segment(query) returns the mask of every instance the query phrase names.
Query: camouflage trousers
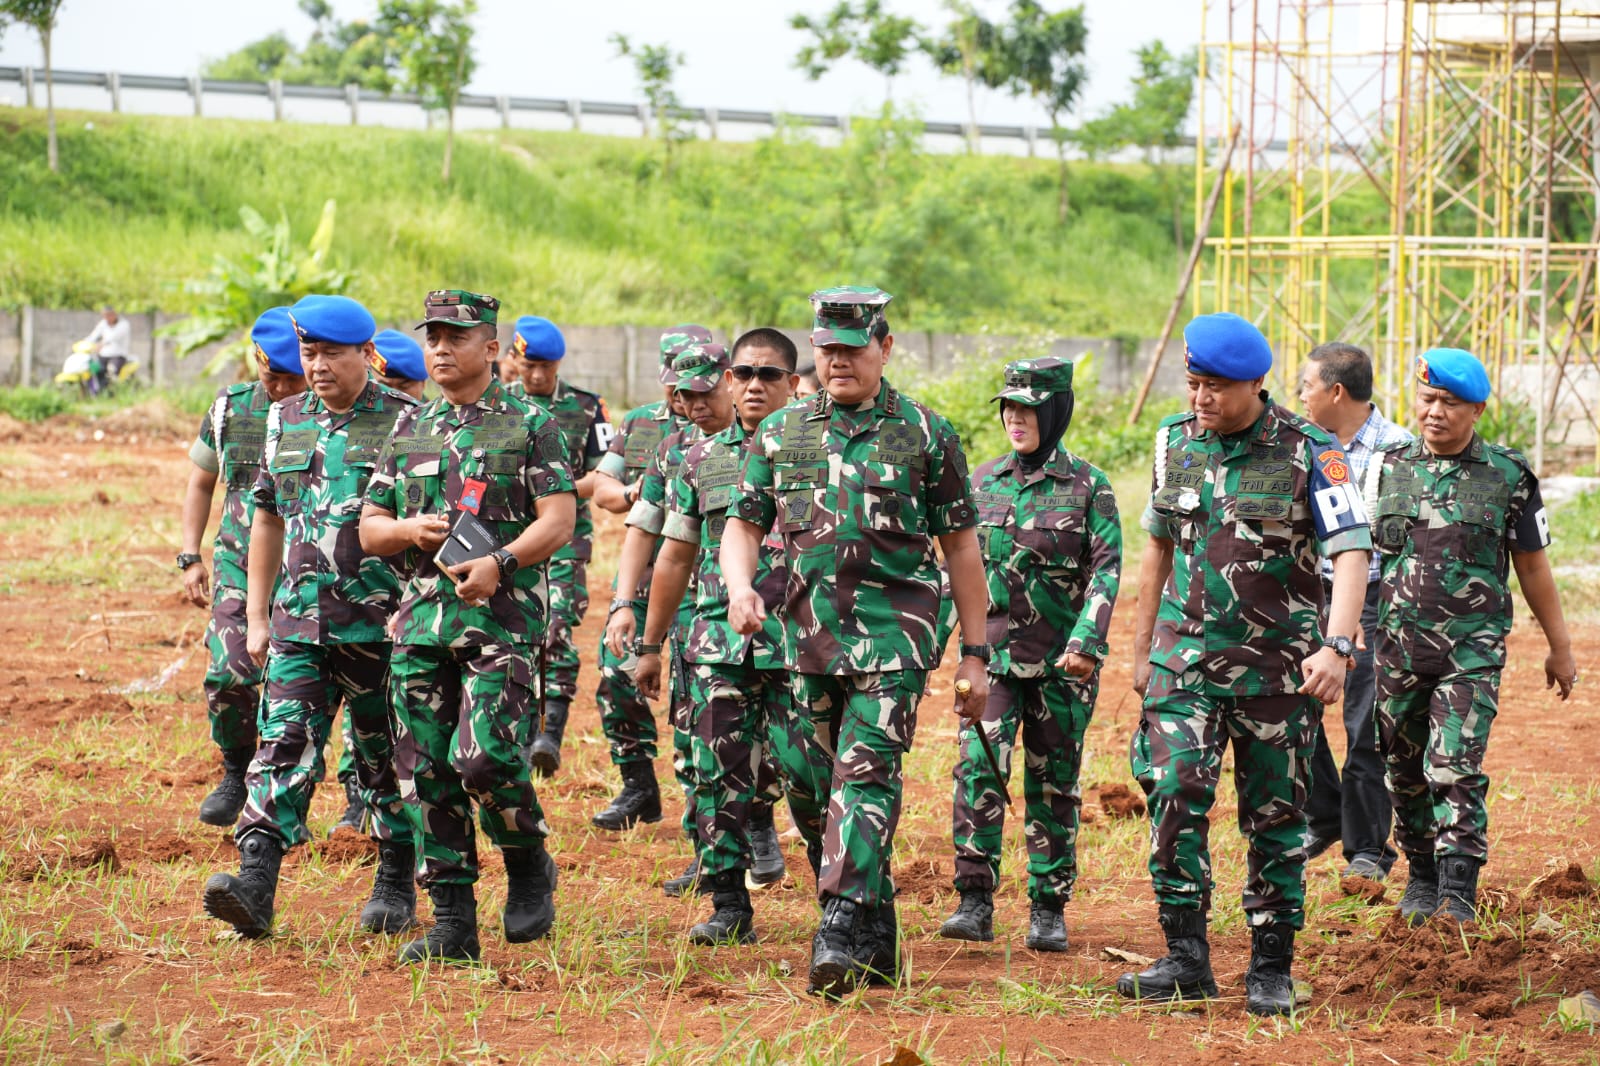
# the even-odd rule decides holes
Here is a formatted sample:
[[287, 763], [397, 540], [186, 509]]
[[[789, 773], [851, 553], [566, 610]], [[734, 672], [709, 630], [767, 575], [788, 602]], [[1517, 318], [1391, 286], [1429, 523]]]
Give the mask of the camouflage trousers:
[[477, 803], [479, 824], [490, 840], [499, 847], [532, 847], [550, 833], [520, 750], [531, 740], [535, 714], [534, 669], [526, 646], [502, 645], [447, 647], [396, 645], [391, 665], [392, 696], [397, 720], [395, 760], [400, 792], [421, 846], [420, 884], [474, 884], [479, 874], [471, 804]]
[[574, 632], [581, 624], [589, 606], [586, 560], [568, 559], [551, 559], [547, 565], [547, 584], [549, 596], [549, 610], [545, 644], [543, 676], [547, 698], [558, 699], [570, 703], [576, 698], [579, 667], [579, 655], [574, 640]]
[[338, 702], [342, 697], [350, 730], [347, 748], [354, 760], [357, 788], [370, 816], [375, 839], [410, 839], [411, 828], [402, 806], [393, 763], [394, 741], [386, 687], [391, 645], [381, 642], [320, 645], [272, 640], [266, 674], [266, 709], [260, 724], [260, 743], [246, 778], [248, 798], [235, 830], [236, 840], [253, 831], [270, 832], [287, 848], [310, 839], [305, 820], [314, 788], [323, 771], [323, 751]]
[[693, 784], [693, 810], [702, 875], [707, 876], [752, 866], [748, 827], [751, 807], [758, 802], [774, 805], [787, 792], [803, 836], [811, 843], [820, 843], [826, 793], [815, 793], [806, 745], [813, 743], [809, 730], [800, 733], [787, 670], [758, 669], [747, 662], [739, 664], [693, 664], [693, 719], [691, 723], [691, 768]]
[[1155, 667], [1147, 690], [1140, 729], [1149, 757], [1151, 848], [1149, 867], [1159, 903], [1209, 910], [1213, 880], [1208, 843], [1209, 825], [1225, 747], [1232, 741], [1238, 797], [1238, 825], [1247, 845], [1247, 876], [1242, 903], [1251, 926], [1283, 921], [1298, 929], [1303, 925], [1306, 816], [1309, 772], [1320, 712], [1314, 700], [1297, 694], [1234, 698], [1214, 697], [1185, 686], [1186, 677]]
[[843, 897], [859, 904], [875, 905], [893, 899], [894, 887], [890, 871], [894, 837], [903, 801], [902, 757], [912, 744], [918, 702], [925, 687], [925, 670], [904, 670], [841, 676], [796, 673], [792, 682], [798, 715], [808, 716], [814, 739], [811, 774], [816, 787], [828, 781], [819, 898]]
[[[1025, 838], [1028, 851], [1028, 896], [1036, 902], [1070, 901], [1077, 874], [1076, 848], [1081, 800], [1079, 777], [1084, 751], [1084, 740], [1098, 691], [1098, 674], [1082, 684], [1067, 678], [1025, 679], [992, 675], [983, 722], [997, 755], [1001, 774], [1008, 781], [1019, 727], [1024, 751]], [[954, 773], [953, 828], [956, 888], [995, 891], [999, 878], [1006, 807], [979, 739], [967, 729]]]
[[257, 747], [263, 672], [249, 656], [246, 646], [246, 591], [218, 585], [216, 589], [205, 637], [209, 659], [203, 683], [212, 740], [220, 750]]
[[687, 627], [675, 623], [667, 644], [670, 675], [668, 682], [668, 719], [672, 730], [674, 775], [685, 800], [679, 826], [685, 837], [693, 843], [697, 838], [693, 741], [694, 693], [693, 667], [688, 663], [684, 655]]
[[1500, 669], [1492, 666], [1439, 676], [1418, 674], [1389, 667], [1379, 662], [1377, 680], [1377, 725], [1379, 750], [1385, 760], [1386, 782], [1396, 814], [1395, 837], [1400, 849], [1410, 854], [1471, 857], [1480, 861], [1487, 859], [1487, 777], [1481, 767], [1497, 710]]
[[[611, 652], [602, 636], [597, 657], [599, 679], [596, 696], [602, 730], [608, 742], [612, 763], [619, 766], [632, 762], [650, 762], [656, 758], [658, 734], [654, 715], [648, 703], [640, 693], [633, 676], [636, 661], [631, 651], [620, 657]], [[642, 633], [645, 625], [645, 606], [633, 606], [636, 633]]]

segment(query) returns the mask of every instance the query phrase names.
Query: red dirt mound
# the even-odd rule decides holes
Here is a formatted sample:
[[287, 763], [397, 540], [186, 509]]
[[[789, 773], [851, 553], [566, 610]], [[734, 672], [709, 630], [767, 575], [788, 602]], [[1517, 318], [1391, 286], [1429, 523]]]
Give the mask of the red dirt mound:
[[1555, 899], [1581, 899], [1596, 895], [1596, 885], [1587, 878], [1578, 862], [1569, 862], [1565, 869], [1547, 874], [1535, 880], [1529, 887], [1528, 894], [1532, 898]]
[[1385, 898], [1386, 890], [1382, 882], [1360, 876], [1341, 877], [1340, 888], [1343, 896], [1360, 898], [1371, 904], [1381, 903]]
[[57, 846], [19, 855], [11, 872], [12, 880], [33, 880], [53, 870], [66, 869], [87, 869], [102, 867], [109, 872], [117, 872], [121, 867], [116, 848], [110, 837], [96, 835], [69, 849], [62, 843]]
[[1146, 812], [1145, 800], [1123, 784], [1095, 786], [1102, 810], [1111, 818], [1125, 818], [1142, 817]]
[[374, 841], [353, 829], [346, 827], [339, 827], [327, 841], [313, 845], [325, 860], [344, 863], [353, 862], [368, 864], [375, 862], [377, 855], [377, 847]]

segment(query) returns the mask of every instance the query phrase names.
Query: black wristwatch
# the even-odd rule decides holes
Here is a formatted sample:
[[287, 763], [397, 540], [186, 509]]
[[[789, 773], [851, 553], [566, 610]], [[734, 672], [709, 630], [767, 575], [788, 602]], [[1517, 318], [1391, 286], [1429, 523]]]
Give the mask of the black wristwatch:
[[641, 606], [643, 606], [642, 601], [635, 599], [626, 599], [618, 598], [611, 601], [608, 611], [608, 618], [619, 610]]
[[516, 573], [520, 565], [518, 558], [506, 548], [501, 548], [490, 554], [496, 561], [500, 578], [503, 580], [512, 576]]
[[1322, 643], [1324, 647], [1332, 648], [1341, 658], [1352, 659], [1355, 653], [1355, 646], [1353, 640], [1346, 636], [1332, 636], [1324, 639]]
[[636, 638], [633, 647], [634, 654], [639, 656], [648, 655], [660, 655], [662, 648], [662, 643], [647, 644], [640, 638]]
[[991, 644], [971, 644], [961, 643], [960, 648], [960, 654], [961, 658], [970, 657], [977, 657], [986, 664], [990, 662], [992, 658], [993, 649]]
[[190, 567], [202, 562], [203, 558], [200, 554], [192, 553], [178, 553], [176, 556], [176, 562], [177, 568], [181, 571], [185, 571]]

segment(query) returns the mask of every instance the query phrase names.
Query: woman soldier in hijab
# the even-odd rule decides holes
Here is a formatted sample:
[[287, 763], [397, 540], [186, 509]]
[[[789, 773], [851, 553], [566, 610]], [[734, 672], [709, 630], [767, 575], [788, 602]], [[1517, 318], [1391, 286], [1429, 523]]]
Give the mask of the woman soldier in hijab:
[[[953, 834], [960, 905], [939, 931], [946, 938], [974, 941], [993, 940], [993, 894], [998, 881], [1010, 762], [1021, 726], [1030, 919], [1026, 947], [1042, 951], [1066, 952], [1069, 943], [1062, 911], [1077, 878], [1076, 845], [1081, 800], [1078, 780], [1120, 577], [1121, 533], [1116, 501], [1106, 475], [1061, 444], [1073, 414], [1072, 362], [1048, 357], [1007, 364], [1004, 389], [995, 397], [1013, 453], [984, 464], [971, 476], [990, 596], [986, 640], [994, 648], [989, 666], [990, 693], [981, 721], [962, 731], [962, 751], [954, 772]], [[982, 729], [990, 741], [986, 746], [973, 730]]]

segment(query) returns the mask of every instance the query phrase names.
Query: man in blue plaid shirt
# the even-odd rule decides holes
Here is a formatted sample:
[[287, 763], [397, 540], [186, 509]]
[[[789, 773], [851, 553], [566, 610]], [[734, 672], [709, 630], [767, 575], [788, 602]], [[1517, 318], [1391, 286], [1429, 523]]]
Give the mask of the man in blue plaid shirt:
[[[1342, 839], [1347, 864], [1343, 875], [1383, 880], [1397, 856], [1389, 840], [1394, 811], [1385, 784], [1385, 763], [1378, 751], [1374, 718], [1375, 696], [1374, 656], [1371, 646], [1377, 622], [1378, 554], [1373, 552], [1361, 622], [1368, 648], [1357, 652], [1346, 678], [1343, 704], [1347, 743], [1342, 780], [1324, 731], [1319, 724], [1308, 811], [1308, 860]], [[1340, 441], [1349, 460], [1351, 484], [1363, 485], [1369, 463], [1384, 446], [1413, 436], [1384, 417], [1372, 400], [1374, 365], [1366, 352], [1352, 345], [1332, 341], [1312, 349], [1302, 372], [1299, 395], [1305, 415]], [[1324, 583], [1331, 587], [1332, 563], [1322, 561]]]

